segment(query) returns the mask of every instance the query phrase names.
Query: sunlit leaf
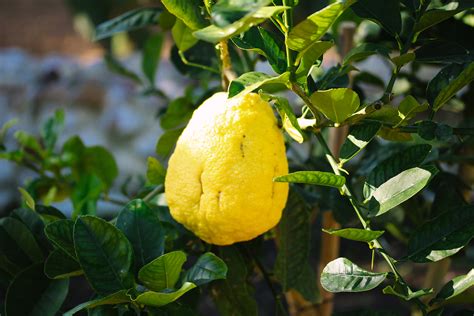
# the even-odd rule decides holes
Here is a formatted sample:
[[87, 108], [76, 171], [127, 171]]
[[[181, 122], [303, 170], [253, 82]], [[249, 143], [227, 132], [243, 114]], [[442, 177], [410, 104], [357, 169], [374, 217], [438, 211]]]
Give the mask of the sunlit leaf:
[[323, 229], [323, 231], [329, 234], [338, 236], [347, 239], [357, 241], [365, 242], [369, 242], [380, 237], [385, 231], [374, 231], [365, 229], [349, 228], [345, 228], [343, 229]]
[[86, 302], [79, 305], [70, 310], [63, 314], [63, 316], [70, 316], [74, 315], [80, 311], [87, 308], [88, 309], [104, 305], [115, 305], [123, 303], [127, 303], [131, 301], [130, 295], [127, 295], [127, 290], [122, 290], [117, 292], [116, 292], [107, 296]]
[[360, 100], [358, 95], [352, 90], [348, 88], [337, 88], [321, 91], [317, 91], [312, 94], [310, 98], [315, 107], [331, 120], [336, 123], [342, 123], [354, 113], [356, 112], [360, 105]]
[[179, 50], [183, 52], [187, 50], [193, 46], [198, 42], [198, 39], [193, 36], [192, 31], [183, 21], [178, 19], [172, 28], [171, 32], [175, 43]]
[[381, 25], [386, 31], [393, 35], [400, 34], [402, 27], [401, 17], [400, 12], [400, 1], [396, 0], [388, 0], [384, 1], [374, 0], [359, 0], [352, 6], [352, 10], [360, 17], [369, 19], [374, 21]]
[[227, 274], [227, 267], [223, 260], [218, 257], [211, 252], [207, 252], [199, 257], [197, 261], [186, 273], [184, 277], [184, 282], [190, 282], [195, 284], [199, 286], [220, 279], [225, 279]]
[[160, 307], [161, 306], [166, 305], [176, 300], [187, 292], [191, 290], [197, 286], [194, 284], [189, 282], [185, 282], [179, 290], [172, 292], [160, 292], [148, 291], [141, 294], [134, 300], [136, 303], [148, 306]]
[[231, 82], [229, 86], [228, 93], [229, 98], [242, 94], [248, 93], [266, 84], [281, 84], [288, 85], [290, 73], [286, 72], [277, 77], [273, 77], [264, 73], [258, 72], [248, 72], [235, 79]]
[[165, 289], [172, 289], [178, 280], [181, 272], [182, 266], [186, 260], [186, 254], [181, 251], [172, 251], [174, 252], [167, 253], [159, 257], [142, 267], [138, 273], [138, 277], [143, 284], [148, 288], [155, 291], [161, 291]]
[[431, 304], [440, 302], [448, 300], [462, 293], [474, 285], [474, 269], [471, 269], [467, 274], [458, 276], [454, 278], [443, 286], [434, 299], [429, 303]]
[[378, 122], [368, 122], [352, 126], [347, 137], [345, 141], [341, 147], [339, 155], [340, 159], [340, 163], [343, 164], [353, 158], [358, 153], [375, 137], [377, 133], [380, 129], [382, 125]]
[[336, 175], [332, 173], [319, 171], [298, 171], [292, 173], [274, 178], [273, 182], [282, 182], [299, 183], [319, 185], [340, 188], [345, 184], [345, 178], [342, 176]]
[[193, 30], [196, 30], [206, 26], [208, 24], [207, 22], [201, 13], [200, 4], [202, 3], [198, 0], [161, 0], [162, 4], [165, 6], [168, 11], [184, 22], [187, 26]]

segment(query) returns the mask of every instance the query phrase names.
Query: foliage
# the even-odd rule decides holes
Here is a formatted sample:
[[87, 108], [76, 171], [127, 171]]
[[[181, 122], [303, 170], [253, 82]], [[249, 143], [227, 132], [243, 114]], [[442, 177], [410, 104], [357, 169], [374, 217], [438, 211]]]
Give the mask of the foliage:
[[[86, 146], [77, 135], [59, 144], [65, 114], [59, 110], [43, 124], [36, 136], [21, 130], [14, 133], [15, 147], [7, 139], [14, 122], [7, 122], [0, 131], [0, 157], [32, 170], [35, 176], [21, 188], [22, 205], [0, 220], [0, 284], [5, 290], [4, 315], [52, 315], [63, 311], [70, 278], [85, 278], [95, 295], [65, 314], [69, 316], [85, 308], [93, 315], [147, 312], [152, 315], [194, 314], [197, 300], [211, 294], [221, 315], [256, 315], [258, 311], [254, 289], [255, 275], [266, 282], [275, 300], [275, 314], [287, 314], [284, 294], [298, 293], [311, 306], [321, 301], [317, 285], [330, 292], [358, 292], [374, 290], [391, 295], [429, 315], [439, 315], [452, 304], [472, 303], [473, 272], [470, 266], [439, 289], [423, 288], [412, 276], [399, 273], [399, 264], [424, 263], [436, 270], [436, 261], [452, 259], [472, 263], [467, 255], [474, 232], [474, 209], [467, 198], [472, 195], [472, 175], [455, 174], [472, 163], [472, 110], [474, 70], [472, 16], [473, 0], [348, 0], [344, 1], [248, 0], [165, 0], [153, 7], [135, 8], [96, 27], [96, 39], [156, 25], [144, 43], [141, 73], [129, 70], [110, 54], [105, 59], [110, 69], [136, 83], [144, 94], [164, 99], [168, 105], [157, 116], [164, 132], [156, 143], [156, 157], [148, 157], [145, 182], [141, 191], [125, 195], [119, 214], [106, 220], [96, 216], [98, 200], [109, 200], [108, 193], [119, 173], [113, 155], [102, 146]], [[203, 243], [173, 220], [161, 198], [168, 157], [196, 107], [220, 88], [222, 82], [230, 97], [255, 90], [274, 106], [287, 137], [291, 173], [277, 177], [273, 181], [291, 182], [290, 200], [275, 233], [265, 236], [276, 241], [276, 255], [259, 246], [264, 238], [228, 247], [215, 247]], [[318, 272], [312, 266], [312, 245], [323, 233], [366, 244], [372, 259], [353, 253], [330, 262]], [[172, 100], [156, 86], [161, 52], [168, 31], [174, 42], [170, 59], [178, 71], [194, 79], [179, 98]], [[349, 51], [341, 45], [339, 29], [345, 20], [356, 23], [359, 41]], [[376, 70], [364, 68], [362, 62], [376, 56], [392, 68], [390, 78], [384, 81]], [[321, 212], [331, 211], [342, 227], [315, 232]], [[75, 209], [70, 219], [51, 205], [68, 198]], [[327, 130], [335, 130], [344, 136], [340, 149], [328, 146]], [[341, 63], [328, 67], [323, 63], [334, 45], [341, 55]], [[453, 121], [445, 114], [458, 111], [464, 107], [463, 122]], [[276, 258], [271, 272], [260, 258], [264, 257]], [[437, 70], [430, 78], [419, 75], [427, 66]], [[357, 315], [377, 315], [373, 312], [353, 311]], [[307, 144], [308, 154], [294, 142]], [[365, 267], [376, 261], [377, 272]], [[348, 134], [339, 132], [348, 126]]]

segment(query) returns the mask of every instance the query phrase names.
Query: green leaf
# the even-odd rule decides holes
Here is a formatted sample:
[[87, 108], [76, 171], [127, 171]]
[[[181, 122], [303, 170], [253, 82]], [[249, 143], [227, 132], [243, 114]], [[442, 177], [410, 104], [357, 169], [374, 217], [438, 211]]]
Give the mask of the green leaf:
[[335, 293], [342, 292], [360, 292], [372, 290], [385, 280], [387, 273], [375, 273], [364, 270], [359, 267], [346, 258], [338, 258], [328, 263], [322, 272], [320, 281], [323, 288], [329, 292]]
[[275, 182], [282, 182], [299, 183], [319, 185], [340, 188], [345, 184], [345, 177], [333, 174], [329, 172], [315, 171], [298, 171], [289, 174], [277, 177], [272, 180]]
[[474, 80], [474, 62], [463, 64], [452, 64], [445, 67], [429, 82], [427, 90], [427, 97], [434, 111], [437, 111], [457, 93], [462, 88], [473, 80]]
[[95, 175], [91, 174], [83, 174], [79, 179], [79, 181], [74, 188], [74, 190], [71, 195], [71, 199], [74, 207], [73, 218], [77, 217], [78, 215], [95, 214], [96, 210], [96, 205], [99, 198], [104, 188], [102, 181]]
[[44, 267], [44, 272], [47, 277], [51, 279], [62, 279], [80, 275], [84, 274], [78, 262], [72, 258], [61, 249], [55, 249], [50, 253], [45, 262]]
[[219, 256], [226, 264], [228, 268], [227, 278], [224, 280], [219, 280], [212, 283], [212, 296], [218, 310], [221, 315], [245, 316], [257, 316], [257, 304], [254, 297], [252, 289], [248, 282], [248, 271], [246, 261], [238, 250], [236, 246], [219, 247]]
[[181, 19], [177, 19], [171, 31], [174, 41], [179, 50], [183, 52], [187, 50], [193, 46], [198, 42], [198, 39], [194, 37], [192, 33], [192, 29], [187, 26]]
[[287, 68], [285, 51], [283, 50], [284, 44], [280, 39], [262, 27], [253, 27], [243, 34], [232, 38], [232, 40], [239, 48], [256, 52], [266, 58], [273, 69], [277, 73], [283, 73]]
[[165, 112], [161, 118], [160, 123], [161, 127], [166, 130], [181, 127], [187, 123], [191, 117], [194, 110], [193, 104], [188, 98], [184, 97], [179, 97], [170, 102]]
[[12, 217], [20, 220], [24, 224], [25, 224], [28, 229], [33, 235], [37, 241], [40, 248], [44, 251], [50, 250], [50, 244], [44, 232], [44, 223], [41, 217], [37, 212], [30, 209], [23, 208], [19, 208], [14, 210], [11, 214]]
[[39, 142], [37, 138], [33, 135], [21, 130], [14, 132], [14, 137], [17, 141], [22, 149], [27, 149], [28, 151], [32, 151], [36, 153], [41, 157], [39, 158], [45, 158], [46, 154], [46, 153], [42, 146]]
[[175, 146], [177, 141], [183, 130], [183, 128], [179, 128], [177, 129], [169, 130], [162, 134], [162, 135], [159, 139], [156, 145], [156, 152], [159, 156], [164, 157], [166, 157], [170, 155], [172, 150]]
[[403, 100], [401, 102], [398, 108], [399, 114], [399, 118], [400, 116], [402, 120], [395, 126], [399, 126], [406, 121], [407, 121], [413, 118], [416, 114], [424, 111], [428, 109], [428, 105], [429, 104], [425, 103], [421, 105], [419, 103], [413, 96], [409, 95]]
[[429, 10], [424, 13], [416, 24], [414, 29], [415, 33], [419, 33], [451, 17], [464, 10], [472, 8], [473, 4], [472, 1], [465, 1], [461, 0], [459, 1], [454, 1], [445, 6]]
[[315, 107], [331, 120], [336, 123], [342, 123], [354, 113], [356, 112], [360, 105], [360, 100], [358, 95], [352, 89], [346, 88], [337, 88], [323, 91], [317, 91], [312, 94], [310, 98]]
[[57, 141], [58, 137], [62, 130], [64, 125], [64, 110], [56, 110], [53, 116], [47, 119], [47, 120], [43, 125], [41, 129], [41, 136], [45, 144], [46, 149], [50, 150], [54, 149], [54, 147]]
[[379, 44], [369, 43], [364, 43], [350, 50], [343, 60], [342, 64], [345, 65], [362, 60], [372, 55], [379, 54], [387, 58], [390, 58], [389, 53], [390, 55], [390, 49], [387, 47]]
[[114, 57], [110, 54], [106, 54], [104, 57], [104, 60], [107, 66], [110, 71], [124, 77], [126, 77], [130, 79], [136, 83], [140, 85], [142, 84], [142, 81], [138, 75], [134, 72], [128, 69], [124, 66]]
[[116, 227], [122, 231], [131, 243], [134, 254], [136, 271], [154, 259], [162, 255], [164, 251], [164, 247], [165, 237], [162, 225], [156, 213], [146, 205], [144, 201], [137, 199], [127, 204], [120, 212], [117, 218]]
[[397, 0], [389, 0], [385, 1], [373, 0], [359, 0], [352, 6], [352, 10], [361, 18], [366, 18], [374, 21], [381, 25], [386, 31], [392, 35], [400, 34], [402, 27], [400, 11], [400, 2]]
[[383, 293], [389, 295], [393, 295], [398, 297], [407, 301], [421, 297], [433, 293], [433, 289], [423, 289], [413, 292], [408, 286], [400, 284], [401, 283], [397, 283], [393, 286], [388, 286], [383, 289]]
[[472, 269], [465, 275], [461, 275], [454, 278], [443, 286], [434, 299], [430, 301], [430, 305], [431, 304], [442, 302], [450, 299], [462, 293], [474, 285], [474, 269]]
[[384, 183], [398, 174], [405, 170], [419, 166], [425, 159], [431, 150], [431, 145], [426, 144], [412, 146], [405, 149], [400, 152], [393, 155], [378, 164], [369, 174], [364, 185], [364, 197], [369, 200], [370, 198], [377, 187]]
[[33, 198], [28, 191], [23, 188], [19, 187], [18, 189], [26, 206], [32, 210], [35, 210], [35, 202]]
[[122, 232], [109, 223], [99, 218], [92, 216], [81, 216], [76, 221], [74, 227], [74, 244], [78, 260], [89, 282], [96, 292], [102, 295], [107, 295], [125, 289], [130, 289], [133, 285], [130, 279], [129, 271], [131, 264], [133, 251], [131, 245]]
[[219, 26], [225, 26], [230, 24], [248, 15], [253, 13], [264, 6], [268, 5], [273, 1], [269, 0], [220, 0], [212, 6], [211, 11], [211, 16], [214, 23]]
[[142, 70], [149, 82], [150, 86], [154, 86], [156, 73], [161, 54], [161, 51], [163, 43], [163, 34], [157, 33], [149, 37], [145, 43], [143, 50]]
[[56, 315], [64, 301], [68, 292], [69, 284], [69, 280], [51, 280], [46, 277], [43, 272], [43, 263], [37, 263], [22, 271], [14, 278], [7, 291], [5, 299], [5, 316], [27, 315], [36, 316], [52, 316]]
[[245, 94], [251, 92], [256, 89], [266, 84], [281, 84], [288, 85], [289, 81], [290, 73], [286, 72], [276, 77], [273, 77], [264, 73], [258, 72], [248, 72], [235, 79], [230, 83], [228, 91], [228, 97], [231, 98], [241, 94]]
[[182, 251], [173, 251], [159, 257], [142, 267], [138, 273], [138, 277], [143, 284], [148, 288], [154, 291], [160, 291], [173, 288], [178, 280], [181, 272], [182, 266], [186, 260], [186, 254]]
[[283, 97], [261, 93], [260, 92], [261, 97], [268, 102], [275, 101], [274, 104], [281, 118], [283, 127], [287, 134], [300, 144], [304, 141], [304, 136], [296, 117], [287, 99]]
[[161, 306], [166, 305], [176, 300], [189, 291], [196, 287], [195, 283], [185, 282], [179, 290], [172, 292], [158, 292], [148, 291], [141, 294], [134, 300], [136, 303], [141, 304], [148, 306], [160, 307]]
[[163, 0], [161, 1], [168, 11], [184, 22], [187, 26], [193, 30], [196, 30], [204, 27], [208, 24], [205, 19], [201, 14], [201, 2], [198, 0]]
[[292, 188], [290, 192], [287, 204], [280, 221], [278, 225], [278, 251], [274, 269], [275, 276], [279, 281], [284, 292], [293, 289], [299, 292], [305, 299], [314, 303], [318, 302], [320, 298], [315, 282], [315, 273], [310, 264], [311, 223], [310, 219], [311, 211], [299, 193]]
[[74, 226], [74, 222], [70, 220], [62, 219], [63, 220], [58, 220], [51, 223], [45, 227], [45, 233], [49, 240], [57, 247], [64, 251], [71, 258], [75, 260], [76, 258], [76, 254], [74, 246], [73, 232]]
[[339, 155], [340, 157], [340, 163], [341, 165], [353, 158], [356, 155], [374, 138], [380, 129], [382, 125], [378, 122], [368, 122], [352, 126], [346, 139], [341, 147]]
[[400, 69], [401, 68], [405, 65], [415, 60], [416, 57], [415, 53], [410, 52], [402, 55], [391, 58], [392, 63], [398, 68]]
[[140, 8], [135, 10], [127, 12], [117, 17], [103, 23], [102, 23], [96, 27], [95, 36], [95, 40], [100, 40], [111, 36], [117, 33], [122, 32], [126, 32], [147, 26], [154, 25], [158, 23], [158, 19], [162, 11], [161, 9], [157, 8]]
[[318, 59], [330, 48], [335, 44], [333, 42], [325, 41], [316, 41], [298, 53], [295, 62], [298, 66], [295, 73], [298, 82], [302, 82], [305, 83], [307, 78], [310, 74], [311, 69]]
[[66, 216], [60, 211], [52, 206], [36, 205], [36, 209], [35, 211], [41, 216], [45, 223], [46, 224], [48, 224], [59, 219], [66, 219]]
[[115, 160], [113, 155], [105, 148], [101, 146], [86, 147], [85, 153], [84, 162], [86, 166], [86, 170], [88, 170], [96, 175], [105, 183], [107, 187], [110, 187], [115, 179], [118, 175], [118, 167]]
[[363, 229], [351, 228], [346, 228], [344, 229], [323, 229], [323, 231], [329, 234], [338, 236], [347, 239], [357, 241], [365, 242], [369, 242], [380, 237], [385, 231], [375, 231]]
[[321, 38], [326, 32], [347, 6], [340, 2], [336, 2], [325, 7], [319, 11], [312, 14], [293, 28], [291, 30], [288, 36], [287, 45], [293, 50], [298, 51], [302, 51], [315, 42], [321, 39]]
[[474, 57], [472, 55], [469, 50], [468, 50], [456, 42], [442, 41], [437, 40], [428, 42], [415, 50], [416, 60], [420, 62], [435, 63], [463, 63], [467, 62], [472, 61]]
[[16, 119], [12, 119], [4, 123], [0, 129], [0, 150], [5, 150], [5, 138], [9, 130], [10, 129], [15, 125], [17, 124], [18, 120]]
[[404, 171], [385, 182], [375, 189], [369, 202], [369, 216], [372, 217], [378, 216], [388, 211], [404, 202], [419, 192], [427, 185], [430, 180], [438, 171], [436, 168], [432, 170], [416, 167]]
[[70, 310], [63, 314], [63, 316], [71, 316], [84, 309], [90, 309], [98, 306], [107, 305], [116, 305], [131, 302], [131, 297], [127, 294], [127, 290], [123, 290], [116, 292], [107, 296], [86, 302], [79, 305]]
[[29, 230], [25, 224], [18, 220], [10, 217], [0, 218], [0, 252], [16, 264], [25, 267], [32, 263], [40, 262], [44, 260], [43, 254], [31, 231]]
[[216, 43], [222, 40], [230, 38], [244, 32], [253, 26], [257, 25], [263, 22], [267, 19], [280, 12], [286, 9], [288, 7], [280, 6], [271, 6], [267, 7], [263, 7], [255, 11], [248, 14], [242, 18], [226, 26], [220, 27], [215, 25], [211, 25], [207, 27], [194, 32], [193, 35], [197, 38], [212, 43]]
[[339, 65], [330, 68], [320, 77], [316, 83], [315, 88], [319, 90], [323, 90], [331, 88], [341, 88], [345, 87], [349, 84], [349, 80], [348, 73], [353, 70], [357, 70], [352, 65], [340, 66]]
[[211, 252], [207, 252], [199, 257], [197, 261], [186, 273], [184, 277], [184, 282], [190, 282], [199, 286], [210, 282], [219, 279], [225, 279], [227, 274], [227, 267], [223, 260], [218, 257]]
[[410, 239], [408, 249], [408, 258], [415, 262], [423, 262], [438, 261], [446, 257], [453, 255], [463, 248], [474, 236], [474, 207], [470, 205], [449, 210], [432, 220], [427, 222], [414, 232]]
[[159, 185], [164, 183], [165, 175], [166, 177], [166, 171], [162, 164], [155, 158], [153, 157], [148, 157], [147, 162], [147, 180], [152, 184]]

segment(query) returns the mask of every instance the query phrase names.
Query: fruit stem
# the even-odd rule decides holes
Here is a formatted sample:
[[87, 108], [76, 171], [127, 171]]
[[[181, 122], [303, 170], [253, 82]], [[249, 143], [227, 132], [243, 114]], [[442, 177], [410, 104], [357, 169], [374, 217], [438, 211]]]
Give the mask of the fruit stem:
[[228, 88], [230, 81], [231, 81], [236, 78], [236, 76], [232, 69], [232, 65], [230, 56], [228, 48], [228, 44], [227, 40], [223, 40], [219, 42], [220, 56], [220, 58], [222, 63], [221, 76], [222, 84], [222, 88], [226, 91]]

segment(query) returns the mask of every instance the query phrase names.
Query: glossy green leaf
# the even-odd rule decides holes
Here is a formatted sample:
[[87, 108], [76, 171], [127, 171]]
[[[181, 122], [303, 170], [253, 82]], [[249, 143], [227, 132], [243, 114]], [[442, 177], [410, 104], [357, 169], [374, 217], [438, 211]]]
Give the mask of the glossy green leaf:
[[165, 113], [161, 117], [160, 124], [162, 128], [167, 130], [175, 128], [184, 126], [188, 122], [191, 117], [194, 110], [194, 106], [190, 100], [186, 97], [180, 97], [173, 100], [169, 103]]
[[429, 82], [427, 90], [427, 97], [433, 109], [437, 111], [447, 102], [462, 88], [474, 80], [474, 62], [464, 64], [451, 64], [444, 68]]
[[212, 6], [211, 11], [211, 16], [214, 23], [218, 26], [225, 26], [233, 23], [265, 6], [269, 5], [273, 1], [269, 0], [219, 0]]
[[159, 185], [164, 183], [164, 181], [166, 174], [166, 170], [163, 166], [156, 158], [152, 157], [148, 157], [147, 160], [147, 180], [152, 184]]
[[45, 224], [47, 224], [56, 220], [61, 219], [66, 219], [66, 217], [62, 212], [55, 208], [51, 206], [48, 206], [40, 205], [39, 204], [35, 206], [36, 210], [35, 211], [42, 217], [45, 222]]
[[130, 70], [123, 65], [114, 57], [110, 54], [106, 54], [104, 57], [104, 60], [109, 70], [121, 76], [126, 77], [132, 80], [136, 83], [138, 84], [142, 84], [142, 81], [138, 75], [134, 72]]
[[340, 163], [343, 164], [351, 159], [356, 155], [376, 136], [382, 125], [378, 122], [368, 122], [352, 126], [346, 139], [341, 147], [339, 155], [340, 159]]
[[256, 52], [266, 58], [276, 73], [282, 73], [287, 69], [286, 56], [284, 50], [284, 43], [276, 36], [265, 29], [260, 27], [253, 27], [246, 32], [239, 36], [232, 38], [232, 40], [239, 48]]
[[133, 30], [147, 26], [157, 24], [160, 15], [162, 10], [158, 8], [140, 8], [135, 10], [127, 12], [117, 17], [98, 25], [95, 31], [95, 40], [100, 40], [111, 36], [117, 33], [121, 32], [125, 32]]
[[5, 217], [0, 219], [0, 253], [6, 256], [11, 261], [23, 267], [30, 265], [32, 263], [41, 262], [44, 258], [43, 254], [36, 240], [32, 233], [25, 224], [18, 220], [10, 217]]
[[148, 306], [160, 307], [161, 306], [166, 305], [176, 300], [189, 291], [196, 287], [195, 283], [185, 282], [179, 290], [172, 292], [158, 292], [148, 291], [141, 294], [134, 300], [136, 303], [141, 304]]
[[20, 220], [24, 224], [25, 224], [28, 229], [33, 235], [37, 241], [40, 248], [44, 251], [51, 249], [50, 244], [44, 232], [44, 223], [39, 213], [30, 209], [24, 208], [20, 208], [14, 210], [11, 214], [12, 217]]
[[438, 40], [425, 43], [414, 52], [416, 55], [416, 60], [420, 62], [435, 63], [465, 63], [473, 60], [473, 57], [469, 50], [459, 44], [455, 42], [445, 41], [440, 41]]
[[248, 72], [235, 79], [230, 83], [228, 91], [228, 97], [231, 98], [240, 94], [248, 93], [266, 84], [281, 84], [288, 85], [290, 73], [286, 72], [276, 77], [273, 77], [264, 73], [258, 72]]
[[346, 56], [345, 56], [343, 61], [343, 65], [345, 65], [362, 60], [372, 55], [379, 54], [387, 58], [390, 58], [389, 53], [390, 55], [390, 49], [387, 47], [379, 44], [369, 43], [364, 43], [350, 50]]
[[348, 88], [338, 88], [322, 91], [315, 91], [310, 97], [311, 101], [315, 107], [331, 120], [336, 123], [342, 123], [354, 113], [356, 112], [360, 105], [360, 99], [356, 92]]
[[64, 301], [68, 292], [69, 280], [51, 280], [46, 277], [43, 272], [43, 264], [39, 263], [29, 267], [21, 272], [14, 278], [7, 291], [5, 299], [5, 316], [31, 315], [32, 316], [52, 316], [56, 315]]
[[182, 269], [182, 266], [186, 260], [186, 254], [181, 251], [172, 251], [174, 252], [167, 253], [159, 257], [142, 267], [138, 273], [138, 277], [143, 284], [148, 288], [154, 291], [161, 291], [165, 289], [172, 289], [178, 280]]
[[398, 68], [401, 68], [407, 64], [415, 60], [416, 57], [415, 53], [410, 52], [402, 55], [391, 58], [392, 63]]
[[369, 202], [369, 216], [372, 217], [378, 216], [388, 211], [404, 202], [422, 190], [427, 185], [430, 180], [438, 171], [436, 168], [430, 169], [416, 167], [401, 172], [401, 173], [388, 180], [375, 189]]
[[403, 284], [397, 283], [393, 286], [388, 286], [383, 289], [383, 293], [389, 295], [393, 295], [398, 297], [404, 300], [408, 301], [433, 293], [433, 289], [421, 289], [417, 291], [414, 292], [407, 286]]
[[304, 20], [292, 28], [288, 36], [287, 45], [293, 50], [298, 51], [302, 51], [320, 39], [328, 30], [337, 18], [344, 10], [347, 7], [341, 2], [337, 2], [327, 6], [320, 10], [310, 15]]
[[92, 146], [86, 148], [83, 159], [86, 166], [86, 170], [88, 170], [96, 175], [105, 183], [107, 187], [110, 187], [115, 179], [118, 175], [118, 167], [114, 157], [109, 150], [102, 146]]
[[414, 30], [417, 34], [437, 24], [442, 22], [458, 13], [470, 8], [474, 5], [472, 1], [467, 1], [459, 0], [457, 1], [452, 1], [447, 5], [443, 7], [435, 8], [427, 11], [423, 14], [418, 22], [415, 26]]
[[227, 274], [227, 267], [223, 260], [218, 257], [211, 252], [207, 252], [199, 257], [197, 261], [186, 273], [184, 277], [184, 282], [190, 282], [199, 286], [210, 282], [216, 280], [221, 279], [225, 279]]
[[400, 10], [400, 1], [396, 0], [389, 0], [385, 1], [375, 0], [359, 0], [352, 6], [352, 10], [361, 18], [366, 18], [374, 21], [381, 25], [386, 31], [393, 35], [400, 34], [402, 27], [401, 17]]
[[474, 285], [474, 269], [471, 269], [467, 274], [458, 276], [454, 278], [443, 286], [434, 299], [429, 303], [432, 304], [437, 303], [448, 300], [462, 293]]
[[246, 31], [253, 26], [257, 25], [276, 14], [284, 10], [287, 7], [281, 6], [270, 6], [268, 7], [263, 7], [255, 11], [248, 14], [242, 18], [236, 21], [231, 24], [221, 27], [215, 25], [211, 25], [207, 27], [194, 32], [193, 35], [197, 38], [212, 43], [216, 43], [222, 40], [230, 38]]
[[329, 68], [317, 81], [315, 88], [319, 90], [324, 90], [334, 88], [344, 88], [349, 85], [349, 75], [348, 77], [349, 72], [357, 69], [352, 66], [353, 65], [338, 66], [340, 65]]
[[294, 63], [298, 66], [295, 73], [296, 78], [299, 82], [306, 83], [306, 79], [310, 74], [311, 70], [313, 66], [329, 48], [331, 48], [334, 44], [333, 42], [325, 41], [316, 41], [310, 45], [306, 48], [299, 52]]
[[189, 49], [197, 43], [198, 39], [194, 37], [192, 33], [192, 29], [187, 26], [182, 20], [178, 19], [173, 26], [171, 32], [175, 43], [179, 50], [183, 52]]
[[164, 157], [166, 157], [170, 155], [172, 150], [175, 146], [177, 141], [183, 130], [183, 128], [177, 128], [179, 129], [174, 129], [166, 131], [159, 139], [156, 145], [156, 152], [159, 156]]
[[35, 202], [33, 198], [29, 192], [23, 188], [19, 187], [18, 189], [26, 206], [32, 210], [35, 210]]
[[315, 171], [298, 171], [292, 173], [274, 178], [273, 182], [281, 182], [300, 183], [317, 185], [328, 186], [337, 188], [341, 188], [345, 183], [345, 177], [333, 174], [329, 172]]
[[60, 249], [55, 249], [50, 253], [45, 262], [44, 267], [44, 272], [47, 277], [51, 279], [62, 279], [80, 275], [84, 274], [78, 262], [70, 257], [70, 256]]
[[276, 102], [274, 104], [280, 116], [282, 122], [283, 128], [288, 134], [292, 138], [299, 143], [302, 143], [304, 140], [304, 136], [303, 132], [300, 127], [297, 119], [287, 99], [283, 97], [261, 93], [263, 99], [270, 102], [273, 100]]
[[134, 258], [134, 263], [137, 271], [146, 264], [163, 254], [164, 250], [165, 234], [162, 226], [156, 212], [149, 208], [144, 201], [137, 199], [128, 203], [120, 212], [116, 221], [116, 227], [123, 232], [130, 242], [133, 248]]
[[105, 188], [103, 183], [97, 175], [91, 174], [83, 174], [74, 188], [71, 197], [72, 202], [74, 207], [73, 218], [75, 218], [79, 215], [91, 215], [96, 213], [97, 202], [102, 192]]
[[114, 305], [131, 302], [131, 297], [127, 294], [127, 290], [123, 290], [116, 292], [107, 296], [89, 301], [81, 304], [77, 306], [63, 314], [63, 316], [71, 316], [86, 308], [89, 309], [99, 306], [106, 305]]
[[305, 299], [314, 303], [318, 302], [320, 298], [315, 282], [315, 272], [310, 264], [311, 225], [310, 216], [312, 212], [299, 193], [298, 194], [293, 187], [289, 194], [288, 202], [278, 225], [278, 250], [274, 270], [275, 275], [285, 292], [293, 289], [299, 292]]
[[65, 252], [71, 259], [76, 259], [76, 254], [74, 246], [73, 232], [74, 226], [74, 222], [70, 220], [62, 219], [51, 223], [45, 227], [45, 233], [49, 240], [56, 246]]
[[365, 242], [369, 242], [380, 237], [385, 231], [375, 231], [363, 229], [351, 228], [345, 228], [343, 229], [323, 229], [323, 231], [329, 234], [338, 236], [347, 239], [357, 241]]
[[424, 111], [428, 109], [428, 105], [429, 104], [425, 103], [421, 105], [419, 103], [413, 96], [409, 95], [403, 100], [401, 102], [398, 108], [399, 114], [400, 118], [401, 116], [401, 121], [397, 124], [398, 126], [404, 122], [409, 120], [413, 118], [416, 114]]
[[474, 236], [474, 210], [473, 206], [463, 206], [449, 210], [432, 220], [427, 222], [414, 232], [410, 239], [408, 249], [408, 255], [409, 259], [415, 262], [423, 262], [438, 261], [446, 257], [453, 255], [463, 248]]
[[387, 273], [376, 273], [367, 271], [359, 267], [346, 258], [338, 258], [328, 263], [322, 272], [320, 280], [322, 287], [329, 292], [335, 293], [342, 292], [360, 292], [372, 290], [385, 280]]
[[143, 55], [141, 68], [148, 81], [151, 86], [154, 86], [155, 82], [155, 78], [161, 54], [161, 50], [163, 45], [163, 34], [157, 33], [150, 36], [146, 41], [143, 50]]
[[431, 150], [431, 146], [427, 144], [422, 144], [420, 145], [415, 145], [407, 148], [393, 155], [379, 163], [369, 174], [364, 185], [364, 197], [368, 200], [372, 195], [373, 191], [382, 184], [395, 176], [405, 170], [419, 166], [425, 159]]
[[96, 292], [102, 295], [107, 295], [125, 289], [131, 288], [133, 284], [130, 279], [129, 271], [131, 266], [133, 250], [129, 242], [123, 233], [111, 224], [99, 218], [92, 216], [82, 216], [77, 219], [74, 226], [74, 244], [78, 260], [90, 284]]
[[196, 30], [206, 26], [208, 24], [205, 19], [201, 13], [200, 4], [201, 4], [199, 0], [161, 0], [162, 4], [165, 6], [168, 11], [184, 22], [187, 26], [193, 30]]

